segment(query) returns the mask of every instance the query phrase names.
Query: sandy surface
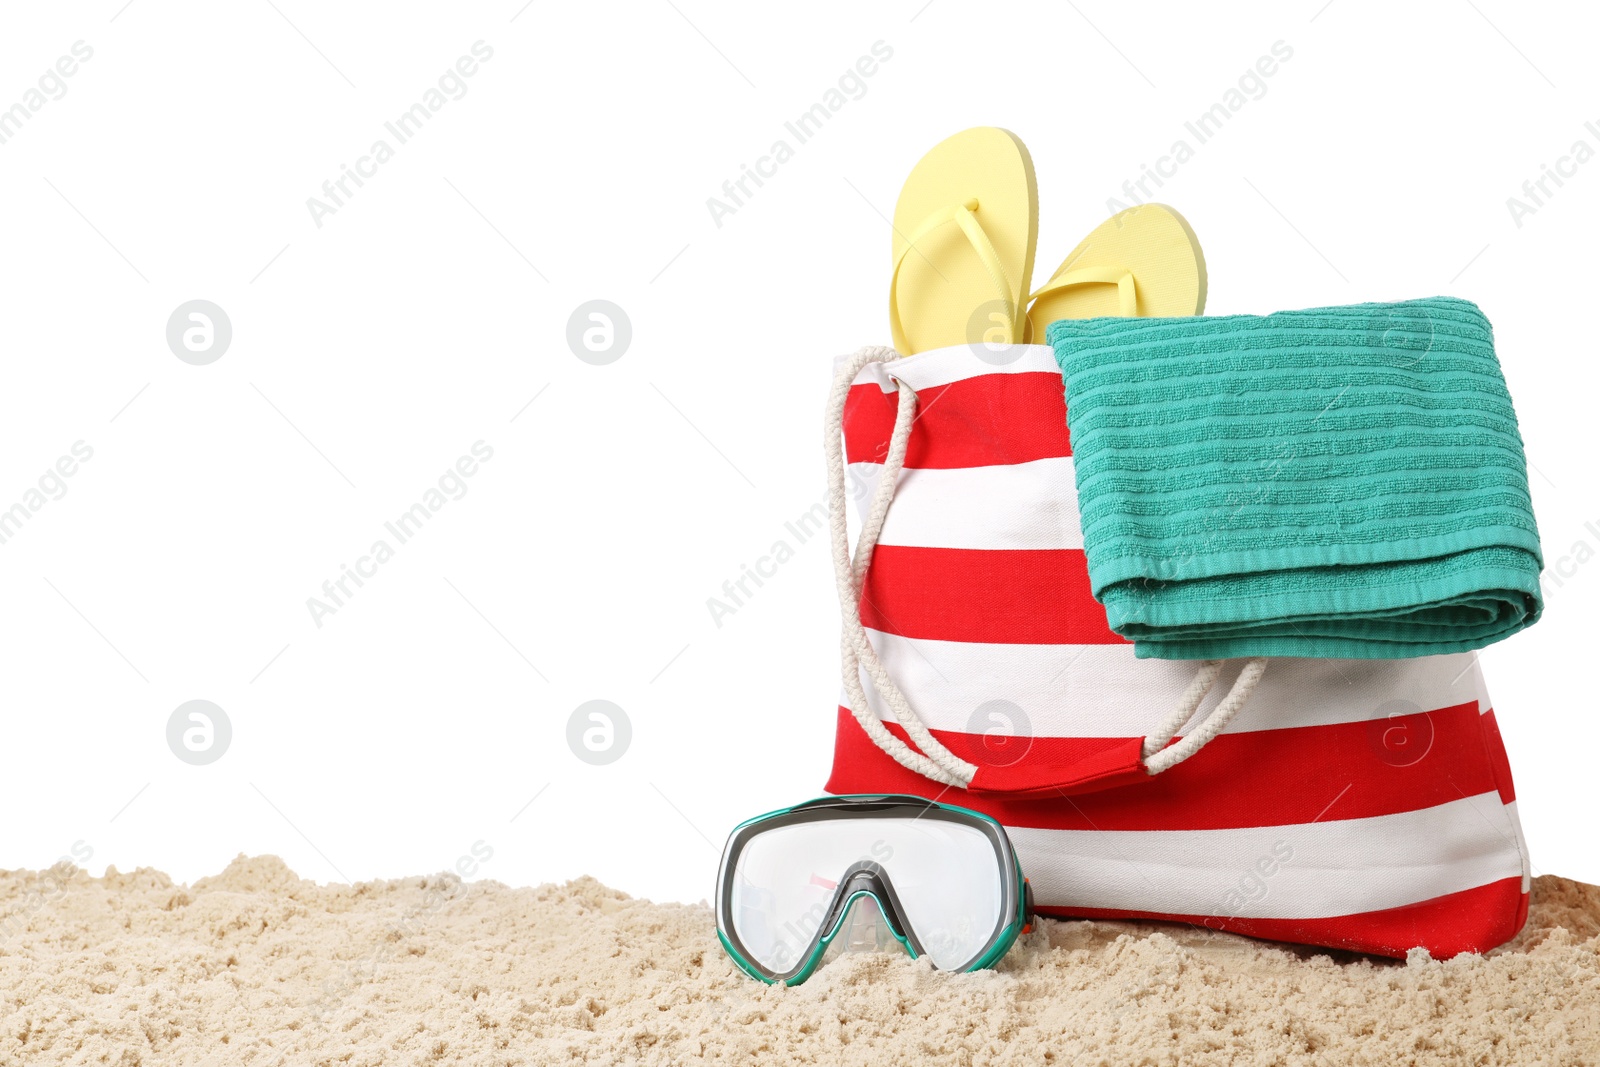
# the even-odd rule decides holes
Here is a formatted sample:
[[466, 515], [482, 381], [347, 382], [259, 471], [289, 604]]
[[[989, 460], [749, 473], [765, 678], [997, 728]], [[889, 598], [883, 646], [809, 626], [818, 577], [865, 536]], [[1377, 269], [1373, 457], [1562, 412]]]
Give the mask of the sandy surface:
[[343, 886], [301, 881], [275, 857], [241, 858], [220, 874], [185, 887], [148, 868], [92, 880], [85, 873], [0, 872], [0, 1064], [239, 1065], [627, 1064], [736, 1063], [789, 1064], [1594, 1064], [1600, 1061], [1600, 889], [1550, 876], [1536, 880], [1530, 924], [1514, 943], [1485, 957], [1383, 961], [1271, 946], [1226, 935], [1152, 924], [1043, 921], [994, 972], [945, 976], [903, 957], [871, 954], [843, 957], [794, 990], [762, 986], [735, 971], [717, 944], [708, 909], [637, 901], [590, 880], [523, 890], [442, 876]]

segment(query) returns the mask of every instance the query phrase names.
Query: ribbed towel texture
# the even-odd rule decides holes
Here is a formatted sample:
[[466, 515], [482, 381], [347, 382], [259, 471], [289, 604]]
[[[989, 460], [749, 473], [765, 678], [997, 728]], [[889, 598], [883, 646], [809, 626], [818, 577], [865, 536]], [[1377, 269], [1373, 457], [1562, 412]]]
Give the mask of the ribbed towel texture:
[[1059, 320], [1047, 330], [1063, 375], [1089, 577], [1114, 631], [1136, 642], [1137, 656], [1179, 659], [1267, 656], [1398, 658], [1474, 650], [1535, 623], [1543, 607], [1538, 579], [1542, 560], [1518, 426], [1484, 313], [1469, 301], [1442, 297], [1247, 316]]

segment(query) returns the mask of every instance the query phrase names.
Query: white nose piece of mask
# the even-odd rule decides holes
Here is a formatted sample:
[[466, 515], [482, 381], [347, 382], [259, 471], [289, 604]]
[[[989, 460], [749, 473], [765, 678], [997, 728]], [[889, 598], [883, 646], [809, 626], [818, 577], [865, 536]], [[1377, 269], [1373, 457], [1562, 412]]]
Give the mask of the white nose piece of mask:
[[850, 905], [824, 957], [825, 961], [845, 953], [879, 952], [904, 953], [906, 948], [895, 936], [881, 912], [875, 898], [869, 895], [861, 895]]

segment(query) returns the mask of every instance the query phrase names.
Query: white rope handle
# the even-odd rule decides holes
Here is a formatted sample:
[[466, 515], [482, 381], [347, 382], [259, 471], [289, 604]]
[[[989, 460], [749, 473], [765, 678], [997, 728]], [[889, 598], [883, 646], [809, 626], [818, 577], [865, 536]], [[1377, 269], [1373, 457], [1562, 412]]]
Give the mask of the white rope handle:
[[1224, 730], [1254, 693], [1267, 665], [1266, 657], [1247, 659], [1229, 692], [1207, 716], [1176, 745], [1167, 746], [1198, 709], [1215, 682], [1222, 664], [1220, 660], [1205, 660], [1174, 710], [1144, 741], [1140, 754], [1148, 772], [1154, 776], [1187, 759]]
[[[873, 345], [859, 350], [842, 366], [832, 385], [824, 428], [832, 551], [842, 619], [841, 652], [842, 679], [854, 717], [874, 743], [900, 765], [942, 784], [968, 788], [979, 767], [959, 758], [934, 737], [885, 670], [868, 638], [858, 610], [864, 581], [902, 470], [915, 414], [917, 394], [898, 379], [898, 404], [887, 455], [852, 558], [848, 538], [845, 484], [845, 459], [842, 440], [844, 412], [849, 392], [862, 367], [901, 358], [893, 349]], [[1141, 757], [1149, 774], [1156, 775], [1189, 758], [1227, 726], [1251, 697], [1266, 667], [1266, 658], [1252, 658], [1245, 663], [1228, 694], [1181, 742], [1167, 747], [1206, 699], [1220, 672], [1222, 660], [1204, 661], [1174, 710], [1143, 743]], [[872, 711], [861, 681], [863, 666], [876, 692], [921, 751], [916, 751], [893, 734]]]
[[[906, 768], [941, 783], [964, 788], [969, 785], [978, 767], [957, 757], [934, 738], [890, 678], [868, 640], [859, 612], [862, 584], [887, 513], [903, 463], [913, 422], [916, 398], [914, 392], [901, 383], [896, 417], [888, 451], [870, 509], [865, 518], [852, 562], [848, 541], [845, 489], [845, 460], [842, 441], [844, 407], [855, 377], [866, 364], [900, 358], [892, 348], [870, 347], [858, 351], [839, 372], [833, 383], [824, 427], [829, 495], [830, 528], [835, 574], [843, 622], [841, 647], [842, 679], [856, 721], [880, 749]], [[914, 750], [888, 730], [871, 709], [859, 677], [863, 665], [880, 696], [924, 755]]]

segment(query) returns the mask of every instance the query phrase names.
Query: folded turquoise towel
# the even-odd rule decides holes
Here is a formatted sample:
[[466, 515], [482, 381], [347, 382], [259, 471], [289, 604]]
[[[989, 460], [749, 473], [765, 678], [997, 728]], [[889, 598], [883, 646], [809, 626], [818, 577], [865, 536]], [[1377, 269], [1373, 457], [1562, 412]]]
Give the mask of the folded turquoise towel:
[[1270, 656], [1398, 658], [1478, 649], [1535, 623], [1543, 607], [1538, 578], [1542, 563], [1521, 438], [1484, 314], [1471, 302], [1442, 297], [1248, 316], [1058, 320], [1047, 332], [1063, 374], [1089, 576], [1114, 631], [1135, 641], [1137, 656], [1179, 659]]

